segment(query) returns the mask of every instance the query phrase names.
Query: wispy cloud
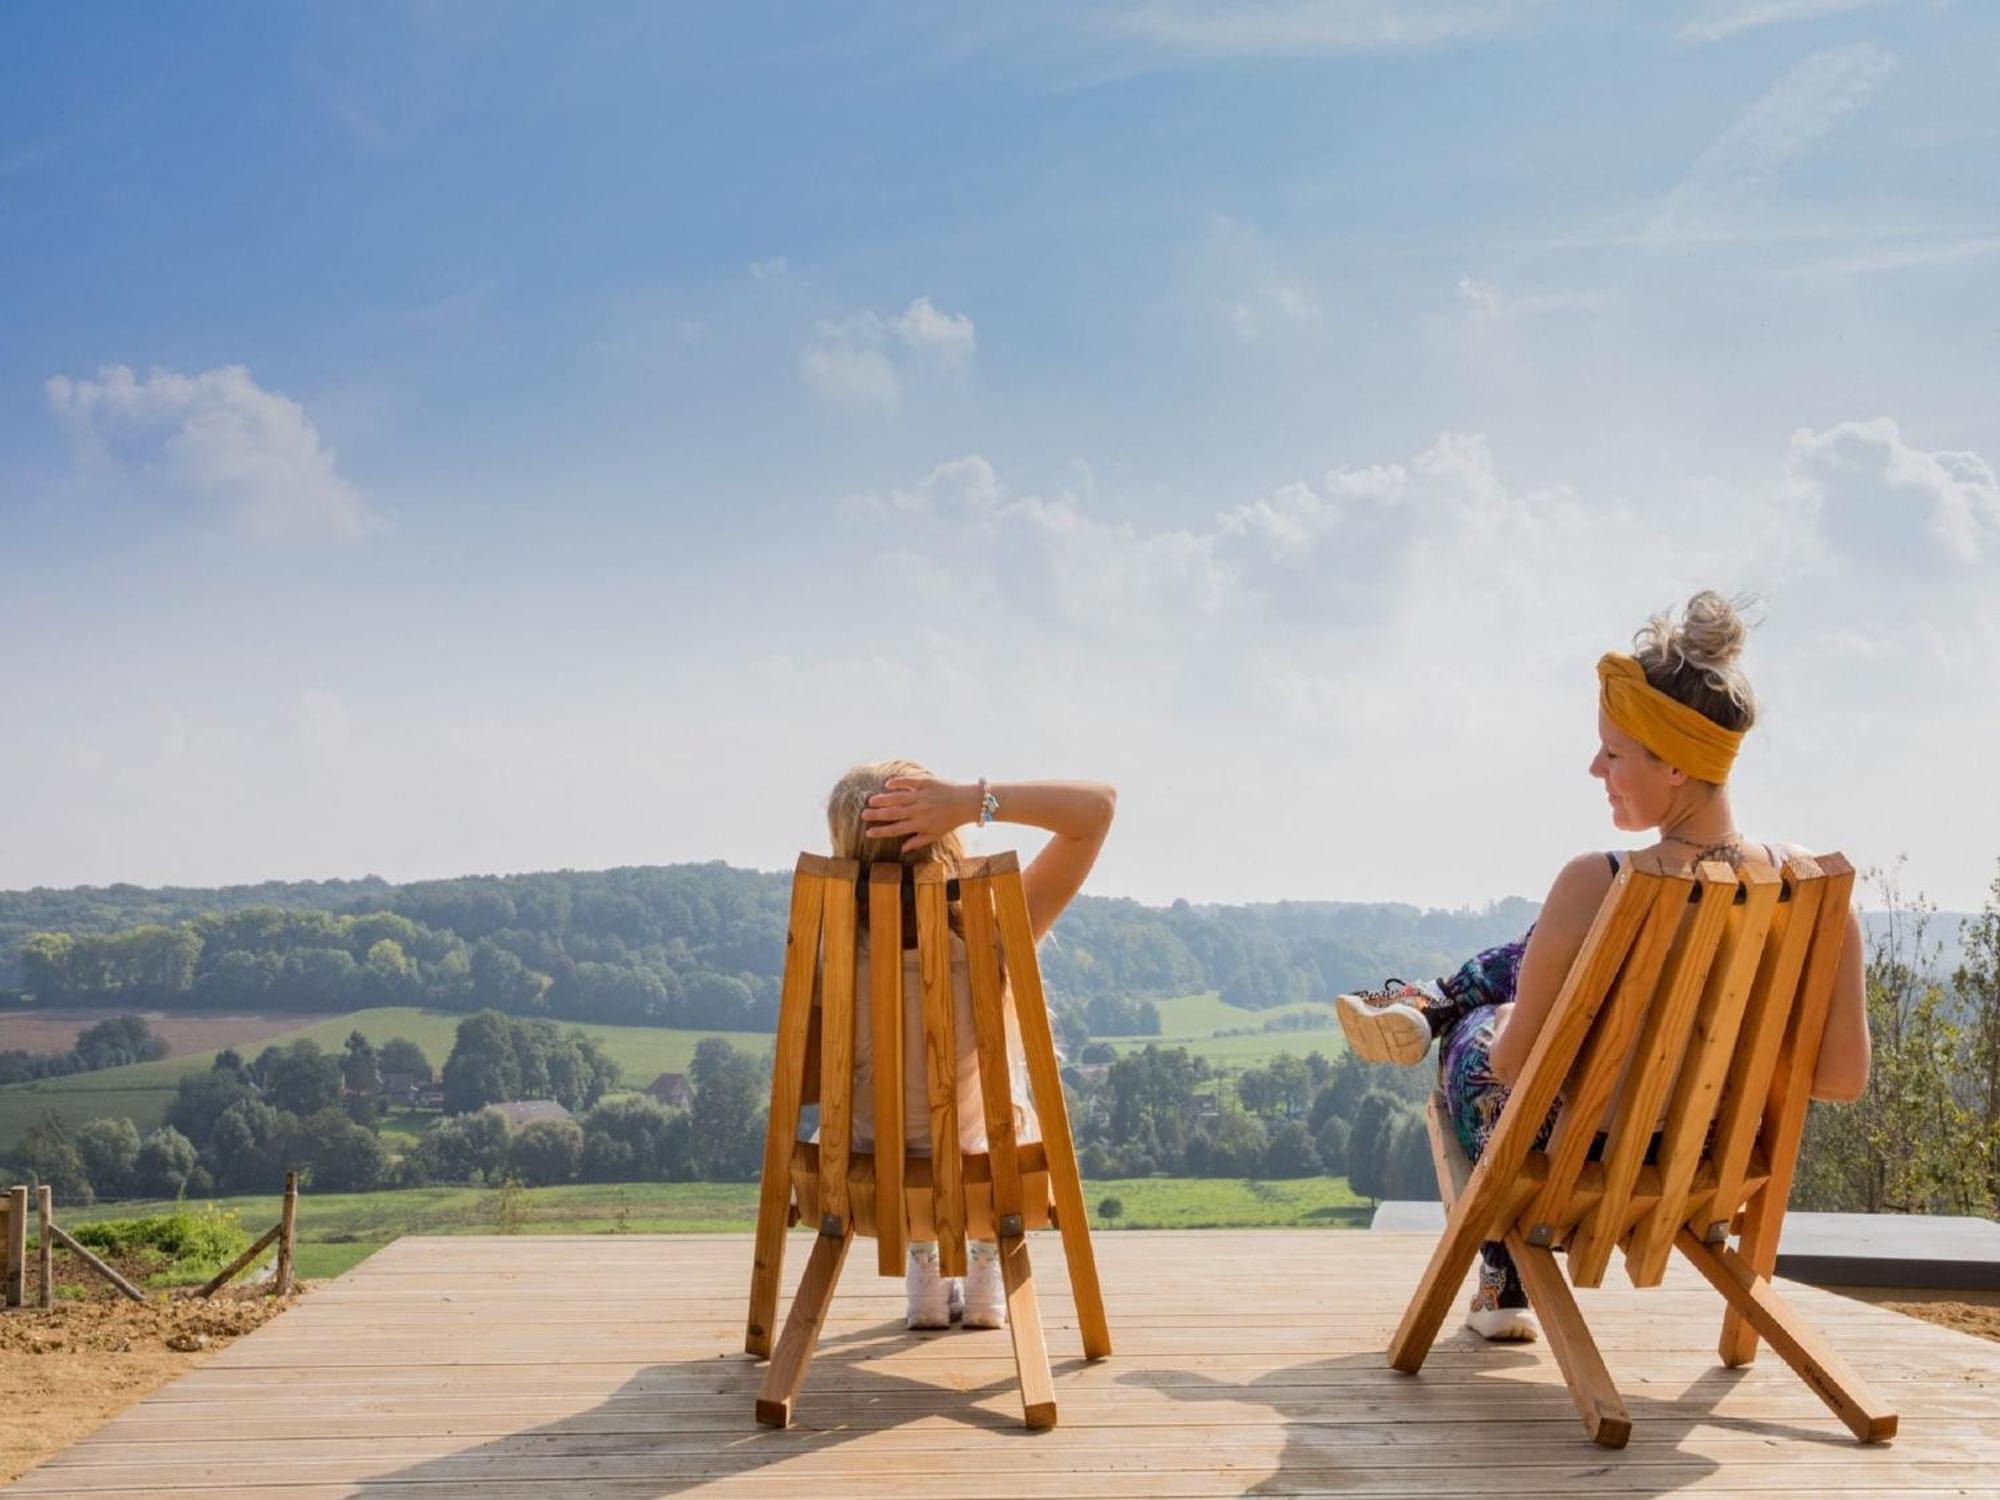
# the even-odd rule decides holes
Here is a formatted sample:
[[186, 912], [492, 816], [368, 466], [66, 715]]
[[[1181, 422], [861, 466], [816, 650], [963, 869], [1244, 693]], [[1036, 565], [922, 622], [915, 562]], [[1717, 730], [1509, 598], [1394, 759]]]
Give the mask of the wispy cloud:
[[1268, 3], [1219, 6], [1189, 3], [1185, 0], [1156, 0], [1117, 9], [1094, 18], [1090, 24], [1102, 34], [1147, 45], [1164, 53], [1189, 57], [1295, 56], [1304, 53], [1348, 53], [1437, 46], [1510, 30], [1538, 8], [1538, 0], [1467, 0], [1463, 3], [1415, 3], [1411, 0], [1272, 0]]
[[1507, 293], [1491, 282], [1467, 276], [1460, 279], [1457, 288], [1468, 315], [1473, 321], [1490, 323], [1529, 318], [1566, 312], [1585, 312], [1598, 310], [1610, 302], [1609, 294], [1600, 291], [1560, 290], [1525, 293]]
[[977, 350], [976, 326], [967, 314], [943, 312], [926, 296], [918, 296], [900, 314], [884, 315], [866, 309], [820, 323], [815, 341], [800, 354], [799, 370], [810, 386], [822, 395], [845, 404], [889, 409], [899, 405], [912, 360], [937, 372], [962, 372]]
[[1866, 42], [1814, 52], [1795, 65], [1732, 122], [1698, 158], [1671, 191], [1647, 230], [1652, 242], [1706, 238], [1750, 212], [1784, 173], [1828, 138], [1880, 90], [1897, 66], [1897, 59], [1877, 44]]
[[127, 366], [105, 367], [94, 379], [49, 378], [45, 388], [52, 411], [67, 429], [81, 463], [134, 482], [222, 506], [245, 535], [264, 540], [354, 540], [390, 529], [390, 524], [336, 469], [333, 454], [300, 404], [258, 385], [246, 367], [233, 365], [193, 375], [158, 368], [141, 381]]
[[1962, 264], [2000, 253], [2000, 235], [1994, 235], [1894, 246], [1809, 262], [1788, 268], [1785, 274], [1795, 276], [1855, 276]]
[[820, 344], [804, 349], [799, 358], [800, 373], [811, 388], [825, 398], [844, 405], [892, 409], [901, 404], [902, 384], [889, 360], [879, 349]]
[[1901, 4], [1906, 0], [1706, 0], [1675, 33], [1675, 40], [1685, 44], [1699, 44], [1722, 40], [1741, 33], [1775, 25], [1811, 20], [1862, 10]]

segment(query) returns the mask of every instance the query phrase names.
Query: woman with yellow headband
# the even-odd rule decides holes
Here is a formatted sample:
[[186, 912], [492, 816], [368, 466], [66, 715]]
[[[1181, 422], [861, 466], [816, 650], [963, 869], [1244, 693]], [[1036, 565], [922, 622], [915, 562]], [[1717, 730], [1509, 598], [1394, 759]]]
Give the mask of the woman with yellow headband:
[[[1706, 590], [1691, 599], [1679, 619], [1657, 615], [1635, 638], [1632, 654], [1609, 653], [1598, 663], [1598, 744], [1589, 772], [1604, 784], [1612, 823], [1623, 832], [1656, 835], [1649, 849], [1684, 867], [1707, 859], [1779, 867], [1799, 846], [1747, 841], [1739, 831], [1727, 781], [1736, 755], [1756, 716], [1755, 699], [1737, 661], [1748, 631], [1735, 606]], [[1573, 859], [1556, 877], [1535, 923], [1520, 941], [1480, 953], [1451, 977], [1426, 986], [1390, 979], [1381, 991], [1339, 997], [1336, 1006], [1351, 1047], [1363, 1060], [1415, 1064], [1439, 1041], [1440, 1090], [1459, 1140], [1472, 1160], [1480, 1156], [1623, 858], [1619, 852], [1593, 851]], [[1866, 1085], [1870, 1059], [1860, 925], [1852, 915], [1812, 1088], [1814, 1098], [1851, 1101]], [[1539, 1333], [1520, 1282], [1503, 1245], [1483, 1245], [1481, 1273], [1467, 1324], [1488, 1339], [1532, 1339]]]

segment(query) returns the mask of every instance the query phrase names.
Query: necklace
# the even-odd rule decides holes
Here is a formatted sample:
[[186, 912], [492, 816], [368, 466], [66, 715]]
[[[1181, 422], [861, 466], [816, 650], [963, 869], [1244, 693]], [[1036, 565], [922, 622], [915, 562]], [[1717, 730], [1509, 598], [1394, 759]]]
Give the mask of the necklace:
[[1731, 832], [1717, 839], [1706, 841], [1675, 834], [1663, 834], [1660, 841], [1682, 844], [1697, 851], [1690, 857], [1696, 862], [1719, 855], [1731, 860], [1732, 864], [1740, 857], [1743, 839], [1740, 833]]

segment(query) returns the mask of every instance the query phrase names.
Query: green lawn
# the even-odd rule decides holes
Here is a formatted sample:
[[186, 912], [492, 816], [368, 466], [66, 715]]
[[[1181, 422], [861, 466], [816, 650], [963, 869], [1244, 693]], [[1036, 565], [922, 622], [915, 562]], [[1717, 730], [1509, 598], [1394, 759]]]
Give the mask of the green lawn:
[[[1163, 1029], [1158, 1037], [1103, 1037], [1122, 1054], [1148, 1045], [1181, 1046], [1213, 1063], [1233, 1069], [1262, 1065], [1285, 1051], [1302, 1057], [1317, 1049], [1332, 1059], [1346, 1049], [1344, 1039], [1330, 1005], [1323, 1002], [1301, 1002], [1265, 1010], [1250, 1010], [1223, 1002], [1215, 991], [1157, 1002]], [[1305, 1015], [1322, 1019], [1324, 1023], [1308, 1029], [1263, 1031], [1265, 1023], [1279, 1018]], [[1223, 1032], [1244, 1032], [1240, 1035], [1217, 1035]]]
[[[754, 1226], [758, 1190], [755, 1183], [635, 1183], [607, 1185], [575, 1185], [504, 1192], [481, 1188], [431, 1188], [356, 1194], [301, 1194], [298, 1218], [298, 1273], [310, 1280], [337, 1275], [402, 1234], [746, 1232]], [[1372, 1209], [1340, 1179], [1319, 1177], [1276, 1182], [1217, 1179], [1161, 1178], [1095, 1181], [1084, 1184], [1095, 1227], [1102, 1229], [1256, 1227], [1365, 1227]], [[281, 1200], [275, 1195], [218, 1199], [218, 1208], [235, 1212], [253, 1235], [278, 1218]], [[171, 1212], [174, 1204], [122, 1202], [63, 1214], [67, 1222]], [[1104, 1221], [1097, 1211], [1106, 1197], [1119, 1198], [1123, 1212], [1114, 1220]]]
[[[127, 1116], [143, 1131], [159, 1124], [183, 1074], [209, 1068], [214, 1052], [187, 1054], [121, 1068], [0, 1087], [0, 1150], [53, 1109], [72, 1126], [100, 1116]], [[441, 1067], [451, 1048], [460, 1013], [402, 1007], [363, 1009], [249, 1045], [241, 1050], [252, 1056], [266, 1045], [307, 1037], [337, 1053], [350, 1032], [358, 1029], [378, 1046], [397, 1035], [419, 1043], [436, 1067]], [[685, 1072], [697, 1042], [707, 1035], [720, 1034], [740, 1048], [760, 1054], [769, 1049], [770, 1037], [765, 1033], [713, 1033], [662, 1028], [574, 1023], [599, 1042], [619, 1064], [625, 1083], [642, 1088], [661, 1072]]]

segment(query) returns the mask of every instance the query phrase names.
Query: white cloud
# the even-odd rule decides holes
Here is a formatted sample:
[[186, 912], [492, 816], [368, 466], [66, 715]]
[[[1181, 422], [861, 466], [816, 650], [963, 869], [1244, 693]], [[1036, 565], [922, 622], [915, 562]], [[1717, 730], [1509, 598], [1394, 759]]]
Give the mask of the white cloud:
[[909, 348], [927, 356], [945, 368], [960, 369], [969, 361], [976, 349], [975, 327], [969, 315], [941, 313], [927, 297], [918, 297], [891, 324], [896, 334]]
[[[1196, 516], [1122, 513], [1113, 498], [1007, 496], [1004, 476], [979, 465], [983, 506], [936, 505], [894, 517], [897, 597], [951, 637], [941, 654], [978, 658], [989, 700], [968, 743], [984, 769], [1004, 763], [1112, 776], [1126, 784], [1127, 817], [1106, 856], [1103, 887], [1147, 897], [1415, 896], [1432, 902], [1529, 893], [1578, 848], [1619, 844], [1586, 771], [1595, 736], [1592, 663], [1655, 612], [1706, 586], [1766, 601], [1746, 662], [1765, 711], [1739, 771], [1740, 809], [1758, 833], [1846, 851], [1862, 864], [1910, 851], [1932, 879], [1966, 891], [1988, 876], [2000, 810], [1982, 762], [2000, 734], [2000, 516], [1991, 467], [1976, 454], [1918, 450], [1890, 422], [1839, 423], [1772, 445], [1769, 472], [1755, 484], [1661, 474], [1630, 494], [1513, 483], [1483, 436], [1450, 433], [1398, 461], [1347, 466]], [[1951, 787], [1952, 819], [1976, 829], [1977, 853], [1932, 835], [1939, 787]], [[1506, 852], [1467, 851], [1466, 830], [1507, 828]], [[1365, 870], [1301, 850], [1366, 850]], [[1915, 556], [1892, 556], [1883, 538], [1914, 538]]]
[[877, 348], [853, 348], [822, 344], [809, 347], [800, 355], [799, 368], [808, 385], [824, 397], [844, 405], [893, 410], [901, 402], [901, 384], [887, 357]]
[[994, 469], [986, 459], [974, 453], [939, 464], [917, 485], [881, 496], [862, 497], [856, 507], [864, 512], [914, 514], [943, 509], [969, 513], [989, 511], [1002, 494]]
[[1095, 18], [1094, 27], [1104, 34], [1144, 44], [1162, 52], [1190, 57], [1294, 56], [1307, 53], [1347, 53], [1434, 46], [1506, 31], [1520, 24], [1536, 6], [1535, 0], [1469, 0], [1465, 3], [1414, 3], [1410, 0], [1282, 0], [1217, 7], [1175, 0], [1129, 5]]
[[1813, 52], [1791, 68], [1746, 110], [1704, 151], [1668, 195], [1647, 233], [1654, 242], [1710, 237], [1737, 226], [1739, 219], [1753, 212], [1782, 175], [1840, 127], [1882, 88], [1897, 66], [1897, 58], [1871, 41]]
[[258, 385], [244, 366], [228, 366], [191, 376], [160, 368], [141, 381], [127, 366], [101, 368], [95, 380], [54, 376], [45, 383], [51, 409], [68, 430], [80, 460], [124, 476], [138, 476], [173, 492], [224, 506], [242, 532], [260, 539], [355, 539], [386, 530], [389, 524], [336, 469], [333, 455], [300, 404]]
[[780, 280], [788, 276], [790, 270], [786, 257], [781, 255], [763, 259], [753, 259], [748, 266], [749, 272], [753, 279], [760, 282], [768, 282]]
[[1820, 433], [1803, 429], [1792, 437], [1787, 474], [1819, 507], [1821, 527], [1829, 543], [1849, 558], [1874, 567], [1882, 564], [1921, 565], [1942, 556], [1964, 565], [2000, 560], [2000, 485], [1990, 464], [1976, 453], [1946, 450], [1926, 451], [1906, 443], [1895, 420], [1845, 421]]
[[1247, 346], [1261, 343], [1288, 331], [1317, 323], [1321, 315], [1321, 300], [1311, 281], [1283, 261], [1256, 231], [1228, 217], [1218, 216], [1211, 222], [1209, 235], [1195, 257], [1198, 294], [1206, 298], [1234, 338]]
[[1804, 21], [1900, 3], [1904, 0], [1706, 0], [1676, 33], [1676, 40], [1683, 43], [1710, 43], [1765, 26]]
[[1838, 277], [1878, 274], [1906, 270], [1960, 265], [2000, 253], [2000, 235], [1942, 240], [1931, 240], [1850, 254], [1806, 263], [1789, 268], [1784, 274], [1801, 277]]
[[[865, 309], [819, 322], [816, 340], [800, 356], [800, 372], [817, 392], [843, 404], [889, 409], [899, 405], [906, 380], [919, 372], [911, 368], [910, 355], [934, 373], [962, 372], [976, 350], [976, 328], [970, 316], [940, 311], [927, 296], [918, 296], [901, 314], [887, 316]], [[909, 355], [892, 359], [899, 345]]]
[[1607, 305], [1609, 298], [1606, 293], [1582, 291], [1556, 291], [1522, 294], [1507, 294], [1491, 282], [1467, 276], [1458, 280], [1457, 289], [1473, 321], [1493, 323], [1565, 312], [1594, 311]]

